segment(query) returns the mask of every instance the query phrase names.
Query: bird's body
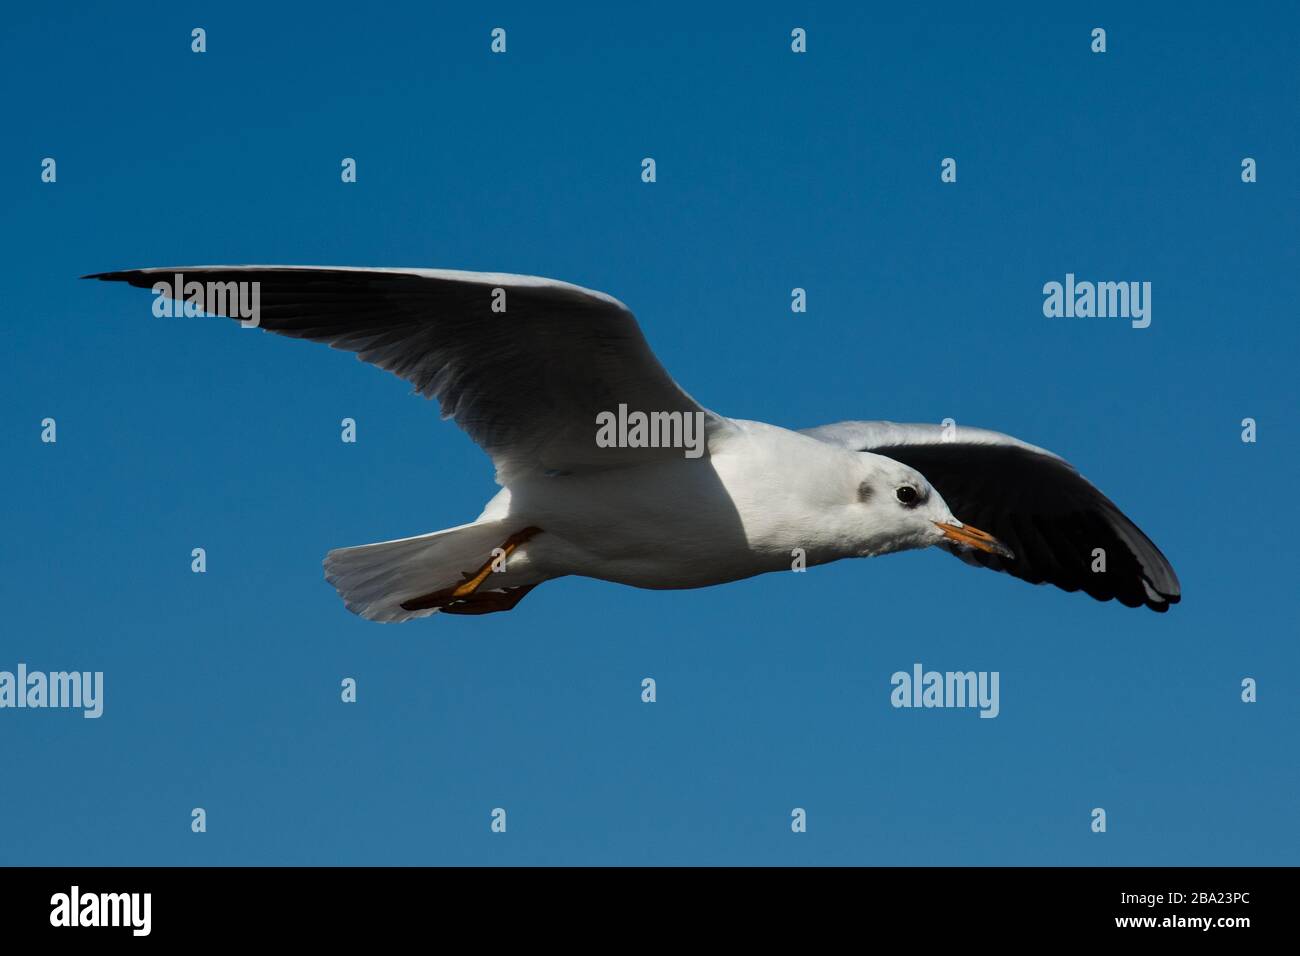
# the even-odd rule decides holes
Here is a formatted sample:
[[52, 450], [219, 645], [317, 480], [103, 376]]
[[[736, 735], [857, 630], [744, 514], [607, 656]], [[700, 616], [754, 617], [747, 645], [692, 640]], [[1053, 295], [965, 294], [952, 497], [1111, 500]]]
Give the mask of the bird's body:
[[[472, 523], [415, 537], [330, 551], [325, 575], [350, 609], [373, 621], [402, 621], [435, 613], [478, 614], [510, 610], [536, 585], [553, 578], [575, 574], [654, 590], [705, 587], [769, 572], [936, 545], [967, 561], [1024, 578], [1160, 611], [1180, 600], [1178, 580], [1159, 550], [1116, 506], [1059, 457], [1009, 436], [973, 428], [849, 421], [802, 431], [717, 415], [698, 405], [659, 366], [628, 309], [608, 295], [536, 277], [442, 271], [274, 266], [204, 266], [105, 273], [96, 277], [151, 288], [162, 298], [199, 302], [195, 311], [235, 316], [274, 333], [324, 342], [405, 378], [444, 408], [494, 460], [501, 489]], [[615, 410], [699, 424], [698, 442], [609, 440], [600, 426]]]
[[576, 574], [644, 588], [663, 589], [706, 587], [792, 566], [794, 549], [801, 549], [808, 567], [860, 554], [861, 545], [839, 513], [856, 500], [854, 453], [777, 426], [734, 419], [726, 434], [711, 438], [708, 462], [679, 457], [658, 459], [636, 467], [564, 476], [529, 477], [501, 492], [517, 522], [547, 530], [519, 548], [524, 560], [512, 558], [501, 584], [537, 583], [532, 577]]

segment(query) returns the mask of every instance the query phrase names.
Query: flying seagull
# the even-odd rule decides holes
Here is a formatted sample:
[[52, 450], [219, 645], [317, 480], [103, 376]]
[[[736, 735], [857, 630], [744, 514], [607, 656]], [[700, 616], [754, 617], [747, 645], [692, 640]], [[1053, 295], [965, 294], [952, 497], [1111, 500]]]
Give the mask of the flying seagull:
[[[411, 382], [416, 393], [432, 398], [492, 458], [500, 490], [473, 522], [434, 533], [329, 551], [324, 574], [350, 610], [370, 620], [394, 623], [437, 613], [479, 614], [510, 610], [536, 585], [571, 573], [655, 590], [705, 587], [773, 571], [937, 545], [971, 564], [1160, 613], [1181, 599], [1179, 582], [1165, 556], [1111, 501], [1059, 456], [1004, 434], [966, 427], [853, 420], [799, 431], [713, 414], [684, 392], [657, 361], [629, 309], [607, 294], [539, 277], [441, 270], [279, 266], [203, 266], [119, 271], [87, 276], [149, 289], [179, 306], [188, 289], [256, 289], [257, 323], [265, 331], [329, 344]], [[225, 294], [203, 302], [203, 312], [246, 318], [247, 301]]]

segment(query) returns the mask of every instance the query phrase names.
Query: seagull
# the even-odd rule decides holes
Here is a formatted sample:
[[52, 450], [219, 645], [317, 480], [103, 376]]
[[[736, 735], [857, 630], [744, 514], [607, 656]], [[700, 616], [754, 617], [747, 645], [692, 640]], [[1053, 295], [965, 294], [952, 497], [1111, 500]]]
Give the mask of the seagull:
[[649, 589], [703, 588], [770, 572], [935, 546], [967, 562], [1033, 582], [1163, 613], [1181, 598], [1179, 580], [1161, 551], [1118, 507], [1058, 455], [1004, 434], [962, 425], [848, 421], [800, 430], [721, 416], [702, 407], [675, 382], [655, 357], [630, 310], [612, 296], [560, 281], [524, 275], [421, 269], [249, 265], [148, 268], [85, 276], [154, 290], [156, 306], [195, 302], [193, 313], [248, 317], [246, 289], [257, 306], [253, 322], [266, 332], [329, 344], [408, 381], [490, 455], [500, 489], [474, 521], [442, 531], [329, 551], [324, 573], [349, 610], [371, 621], [398, 622], [444, 613], [474, 615], [512, 610], [533, 587], [553, 578], [578, 575]]

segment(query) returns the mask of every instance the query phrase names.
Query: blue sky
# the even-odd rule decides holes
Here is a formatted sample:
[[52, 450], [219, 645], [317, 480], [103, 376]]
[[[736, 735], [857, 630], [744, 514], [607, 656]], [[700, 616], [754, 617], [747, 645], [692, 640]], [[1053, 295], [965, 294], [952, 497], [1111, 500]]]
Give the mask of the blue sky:
[[[1271, 6], [1082, 4], [990, 14], [965, 6], [766, 5], [579, 8], [140, 3], [111, 9], [14, 8], [0, 46], [0, 72], [9, 90], [0, 176], [7, 244], [6, 347], [0, 355], [4, 520], [0, 668], [103, 670], [105, 713], [0, 710], [0, 863], [9, 864], [1258, 864], [1297, 864], [1298, 721], [1294, 533], [1298, 260], [1296, 12]], [[799, 427], [852, 418], [961, 422], [1005, 431], [1064, 454], [1132, 516], [1169, 556], [1183, 583], [1184, 603], [1162, 616], [1024, 584], [929, 551], [767, 576], [708, 590], [656, 594], [578, 578], [548, 582], [511, 613], [379, 627], [349, 615], [320, 575], [325, 551], [470, 521], [495, 490], [487, 457], [402, 382], [330, 349], [243, 331], [219, 319], [153, 319], [147, 293], [76, 279], [89, 271], [206, 261], [444, 267], [549, 275], [607, 291], [631, 305], [663, 363], [700, 402], [725, 414]], [[920, 661], [928, 668], [1000, 671], [1001, 715], [891, 709], [889, 675]], [[1043, 317], [1041, 287], [1065, 276], [1152, 282], [1152, 324]], [[340, 183], [340, 158], [358, 159], [358, 183]], [[508, 833], [489, 833], [491, 808], [507, 808]], [[494, 26], [509, 31], [505, 56], [487, 50]], [[339, 442], [341, 418], [358, 420], [359, 442]], [[190, 573], [191, 548], [207, 549], [208, 573]], [[339, 681], [358, 680], [358, 703], [340, 703]], [[192, 27], [207, 29], [208, 53], [190, 53]], [[808, 54], [788, 48], [794, 26], [808, 29]], [[808, 833], [790, 832], [791, 808], [808, 810]], [[808, 289], [808, 313], [789, 311], [794, 286]], [[957, 159], [958, 182], [940, 183], [941, 158]], [[44, 417], [58, 420], [58, 444], [40, 443]], [[1259, 703], [1239, 701], [1246, 676], [1259, 681]], [[190, 832], [191, 808], [207, 810], [208, 833]], [[1107, 809], [1108, 832], [1090, 832], [1091, 808]], [[644, 676], [658, 680], [658, 702], [640, 702]], [[1107, 29], [1107, 53], [1088, 50], [1095, 26]], [[1258, 183], [1240, 181], [1245, 156], [1258, 160]], [[640, 182], [644, 156], [656, 158], [658, 182]], [[39, 181], [45, 156], [57, 159], [57, 183]], [[1245, 416], [1258, 420], [1258, 442], [1240, 441]]]

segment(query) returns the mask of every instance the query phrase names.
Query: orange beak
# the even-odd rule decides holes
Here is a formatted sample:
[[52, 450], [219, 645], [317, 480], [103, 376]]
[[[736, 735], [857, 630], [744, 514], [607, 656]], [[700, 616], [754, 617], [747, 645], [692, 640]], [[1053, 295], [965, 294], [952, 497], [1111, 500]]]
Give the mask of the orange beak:
[[1014, 559], [1015, 555], [1012, 551], [988, 533], [969, 525], [957, 525], [941, 522], [935, 522], [936, 526], [942, 531], [944, 537], [966, 547], [998, 555], [1005, 558]]

